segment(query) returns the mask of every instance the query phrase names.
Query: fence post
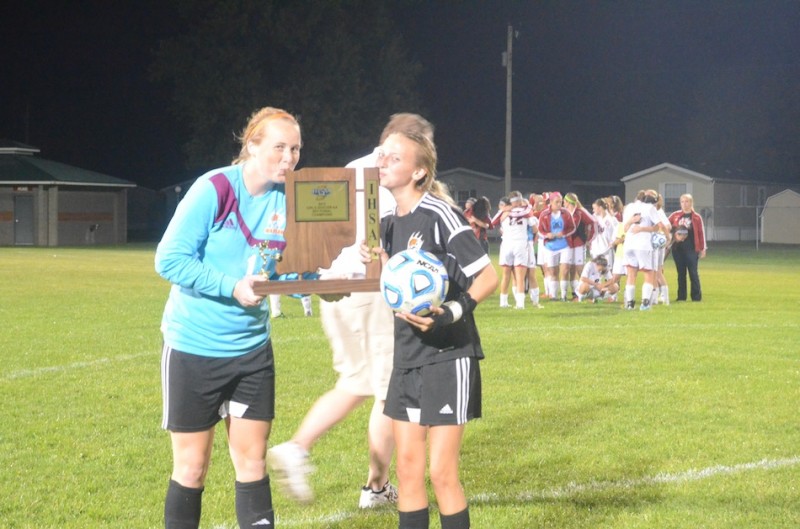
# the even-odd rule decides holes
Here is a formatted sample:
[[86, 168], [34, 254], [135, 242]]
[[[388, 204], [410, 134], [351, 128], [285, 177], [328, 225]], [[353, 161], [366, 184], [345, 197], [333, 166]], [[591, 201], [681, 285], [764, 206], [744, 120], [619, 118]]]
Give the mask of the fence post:
[[760, 219], [759, 210], [760, 206], [757, 205], [755, 209], [756, 215], [756, 250], [758, 251], [759, 249], [761, 233]]

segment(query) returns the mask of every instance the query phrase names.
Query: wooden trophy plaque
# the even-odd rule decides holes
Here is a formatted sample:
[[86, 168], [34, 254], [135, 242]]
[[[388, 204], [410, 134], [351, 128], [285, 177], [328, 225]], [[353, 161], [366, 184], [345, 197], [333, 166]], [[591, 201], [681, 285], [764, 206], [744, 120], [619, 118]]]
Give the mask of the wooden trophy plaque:
[[[371, 248], [380, 245], [379, 178], [377, 168], [306, 168], [288, 174], [286, 181], [287, 216], [285, 233], [286, 247], [276, 266], [278, 274], [315, 272], [329, 268], [342, 249], [353, 245], [360, 231]], [[258, 294], [341, 294], [379, 290], [380, 260], [376, 258], [366, 265], [366, 273], [363, 279], [333, 279], [270, 281], [258, 285], [254, 291]]]

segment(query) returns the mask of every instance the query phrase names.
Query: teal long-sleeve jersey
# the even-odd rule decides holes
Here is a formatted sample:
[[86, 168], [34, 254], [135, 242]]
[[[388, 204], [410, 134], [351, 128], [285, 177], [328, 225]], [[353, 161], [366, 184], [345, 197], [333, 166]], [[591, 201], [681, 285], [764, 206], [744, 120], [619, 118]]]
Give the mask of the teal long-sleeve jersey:
[[[280, 252], [285, 248], [286, 205], [284, 184], [276, 184], [258, 197], [251, 196], [245, 188], [241, 164], [210, 171], [197, 179], [181, 201], [156, 251], [155, 270], [172, 284], [162, 320], [162, 331], [166, 345], [183, 352], [212, 357], [226, 357], [242, 355], [264, 345], [271, 335], [267, 301], [257, 307], [243, 308], [232, 295], [235, 285], [244, 276], [260, 272], [265, 264], [259, 244], [266, 243], [267, 252]], [[274, 261], [269, 260], [266, 272], [274, 275]]]

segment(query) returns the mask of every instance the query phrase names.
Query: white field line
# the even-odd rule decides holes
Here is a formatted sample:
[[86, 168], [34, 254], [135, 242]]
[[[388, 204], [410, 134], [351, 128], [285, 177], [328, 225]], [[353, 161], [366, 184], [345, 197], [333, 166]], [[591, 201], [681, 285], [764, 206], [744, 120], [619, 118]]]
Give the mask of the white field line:
[[600, 492], [615, 489], [633, 489], [664, 484], [676, 484], [697, 481], [717, 476], [738, 474], [750, 471], [778, 469], [793, 466], [800, 464], [800, 455], [790, 458], [771, 460], [765, 459], [755, 462], [738, 464], [730, 466], [718, 465], [701, 469], [694, 469], [674, 474], [662, 473], [652, 476], [635, 479], [626, 479], [614, 481], [594, 481], [587, 483], [570, 483], [562, 487], [535, 492], [525, 492], [519, 493], [510, 498], [493, 493], [476, 495], [470, 500], [475, 503], [489, 503], [502, 499], [514, 499], [520, 502], [570, 498], [586, 492]]
[[[790, 467], [800, 464], [800, 456], [781, 459], [763, 459], [759, 461], [728, 466], [720, 465], [671, 474], [667, 473], [660, 473], [653, 476], [613, 481], [594, 481], [586, 483], [570, 483], [564, 486], [545, 490], [512, 494], [480, 493], [469, 497], [469, 504], [495, 503], [499, 501], [511, 501], [522, 504], [536, 501], [558, 499], [568, 499], [587, 492], [600, 492], [615, 489], [633, 489], [659, 485], [667, 485], [698, 481], [714, 477], [738, 474], [751, 471], [768, 470]], [[327, 515], [297, 519], [278, 518], [276, 525], [283, 527], [305, 527], [345, 521], [359, 516], [358, 511], [338, 511]], [[218, 525], [212, 529], [232, 529], [236, 526]], [[394, 511], [386, 511], [389, 516]]]
[[[655, 327], [667, 329], [671, 328], [682, 329], [718, 329], [722, 328], [741, 329], [800, 329], [800, 322], [796, 323], [789, 322], [767, 323], [741, 323], [737, 322], [725, 323], [693, 323], [689, 322], [685, 323], [664, 323], [660, 321], [654, 320], [648, 324], [641, 321], [637, 321], [637, 325], [644, 327]], [[595, 325], [598, 323], [594, 320], [587, 320], [585, 324], [548, 324], [547, 330], [551, 332], [555, 331], [566, 330], [580, 329]], [[625, 329], [629, 327], [630, 323], [604, 323], [604, 328], [619, 329]], [[498, 327], [492, 328], [494, 330], [506, 330], [505, 323], [502, 329]], [[522, 321], [523, 325], [530, 322]], [[511, 319], [506, 322], [513, 323]]]
[[157, 352], [143, 352], [135, 354], [125, 355], [107, 358], [102, 358], [90, 361], [78, 362], [62, 365], [12, 371], [6, 375], [0, 377], [0, 381], [7, 381], [40, 376], [56, 373], [61, 373], [78, 369], [82, 369], [107, 364], [135, 359], [147, 356], [157, 357]]

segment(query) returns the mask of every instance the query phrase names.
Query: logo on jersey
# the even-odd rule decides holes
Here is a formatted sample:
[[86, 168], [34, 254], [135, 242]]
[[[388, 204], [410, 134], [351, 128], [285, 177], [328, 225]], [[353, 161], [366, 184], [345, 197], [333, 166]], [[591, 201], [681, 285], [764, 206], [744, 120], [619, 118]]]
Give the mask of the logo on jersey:
[[266, 227], [264, 230], [264, 234], [281, 235], [285, 232], [286, 220], [284, 212], [276, 212], [271, 215]]
[[407, 249], [414, 249], [421, 250], [424, 243], [421, 232], [414, 232], [409, 238], [407, 246]]
[[233, 216], [229, 216], [224, 222], [222, 226], [223, 229], [235, 229], [237, 228], [236, 221], [235, 221]]

